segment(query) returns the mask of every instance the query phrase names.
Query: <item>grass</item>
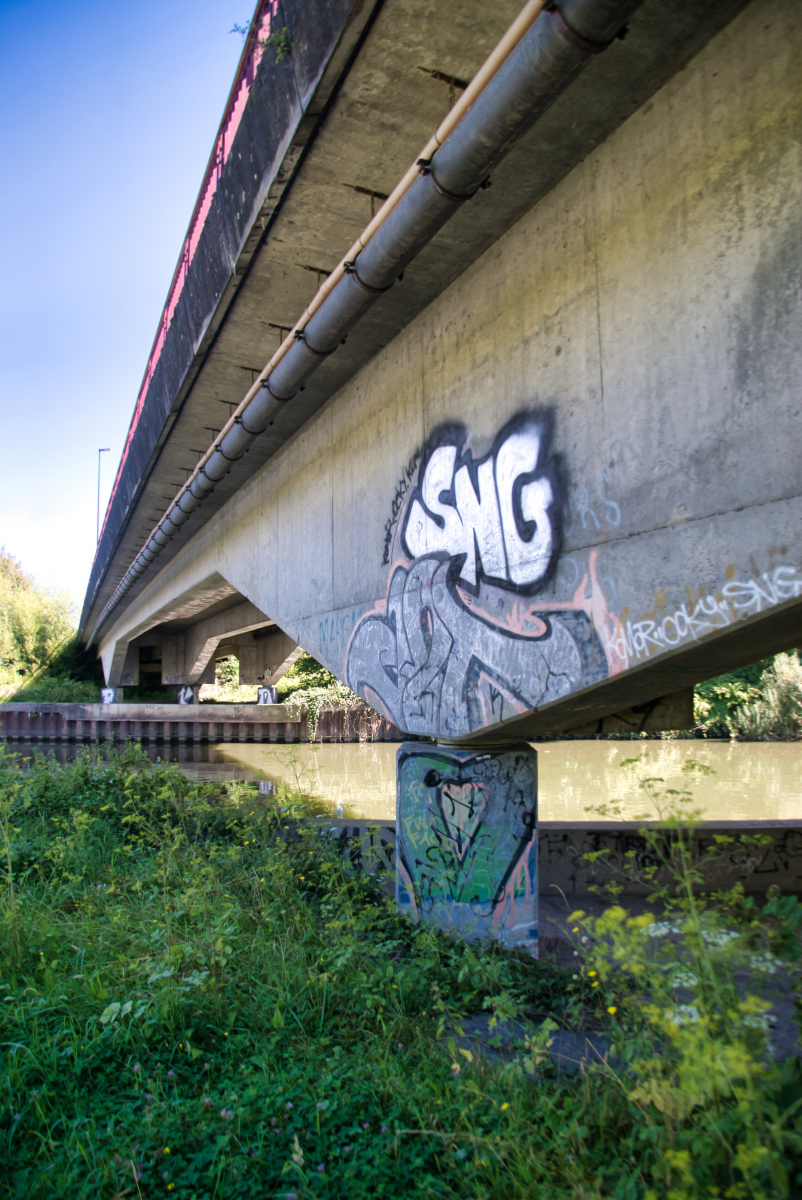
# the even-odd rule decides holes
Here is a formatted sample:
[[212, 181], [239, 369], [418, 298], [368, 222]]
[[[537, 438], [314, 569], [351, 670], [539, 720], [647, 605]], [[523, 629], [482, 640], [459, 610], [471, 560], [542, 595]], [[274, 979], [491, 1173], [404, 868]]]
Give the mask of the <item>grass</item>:
[[[599, 937], [587, 962], [569, 971], [495, 948], [472, 947], [400, 917], [370, 871], [352, 872], [334, 847], [288, 817], [289, 794], [261, 809], [240, 784], [226, 793], [147, 760], [133, 748], [102, 761], [87, 753], [65, 768], [39, 756], [22, 772], [9, 758], [0, 762], [0, 1043], [0, 1195], [12, 1197], [483, 1197], [755, 1197], [802, 1194], [802, 1092], [797, 1075], [764, 1065], [761, 1022], [753, 1023], [727, 1086], [705, 1101], [663, 1111], [654, 1068], [655, 1024], [638, 1000], [637, 975], [613, 956], [607, 971]], [[559, 1078], [545, 1053], [552, 1028], [606, 1028], [624, 1068], [603, 1064], [574, 1078]], [[525, 1019], [529, 1031], [518, 1057], [506, 1062], [461, 1049], [455, 1037], [462, 1015], [478, 1012]], [[796, 940], [777, 941], [769, 917], [749, 912], [743, 925], [794, 957]], [[758, 1115], [770, 1132], [765, 1154], [749, 1140]], [[669, 1032], [663, 1037], [665, 1063], [683, 1060]], [[613, 940], [620, 950], [626, 921], [618, 921]]]

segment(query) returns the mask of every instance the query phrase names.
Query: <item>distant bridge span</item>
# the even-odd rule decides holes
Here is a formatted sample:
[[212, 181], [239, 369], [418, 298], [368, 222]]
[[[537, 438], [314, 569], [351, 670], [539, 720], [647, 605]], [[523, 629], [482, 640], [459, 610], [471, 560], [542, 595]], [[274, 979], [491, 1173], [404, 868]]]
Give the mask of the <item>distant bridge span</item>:
[[[691, 684], [799, 642], [802, 605], [802, 478], [799, 429], [802, 368], [802, 90], [799, 86], [802, 18], [794, 1], [562, 0], [540, 15], [456, 130], [429, 159], [385, 227], [359, 254], [280, 362], [275, 352], [519, 12], [520, 0], [432, 5], [419, 0], [284, 0], [258, 8], [152, 353], [108, 510], [82, 614], [82, 637], [98, 646], [109, 685], [135, 684], [151, 669], [168, 685], [212, 679], [215, 653], [235, 648], [244, 681], [276, 680], [303, 646], [405, 732], [467, 742], [604, 726], [661, 728], [688, 724]], [[264, 40], [271, 29], [286, 29], [291, 52], [280, 60]], [[483, 126], [475, 114], [504, 94]], [[490, 180], [474, 174], [491, 161]]]

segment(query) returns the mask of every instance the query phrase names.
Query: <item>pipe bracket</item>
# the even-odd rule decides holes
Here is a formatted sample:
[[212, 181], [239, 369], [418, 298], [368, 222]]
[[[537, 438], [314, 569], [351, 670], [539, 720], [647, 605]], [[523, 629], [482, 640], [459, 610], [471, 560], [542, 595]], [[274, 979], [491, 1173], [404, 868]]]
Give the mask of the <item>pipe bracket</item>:
[[278, 397], [269, 386], [269, 380], [264, 382], [262, 386], [267, 390], [272, 400], [279, 404], [285, 404], [290, 402], [293, 397]]

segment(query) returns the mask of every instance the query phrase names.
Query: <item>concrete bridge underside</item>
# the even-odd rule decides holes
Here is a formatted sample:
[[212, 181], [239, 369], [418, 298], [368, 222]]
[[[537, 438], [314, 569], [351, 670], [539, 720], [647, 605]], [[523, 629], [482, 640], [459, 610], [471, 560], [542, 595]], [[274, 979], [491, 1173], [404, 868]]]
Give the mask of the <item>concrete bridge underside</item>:
[[[488, 189], [466, 204], [288, 408], [284, 426], [266, 434], [99, 632], [99, 644], [109, 684], [134, 683], [143, 648], [161, 645], [163, 682], [204, 682], [222, 646], [239, 653], [244, 680], [275, 680], [302, 646], [407, 733], [475, 740], [586, 728], [627, 709], [632, 727], [686, 725], [692, 683], [799, 643], [802, 606], [802, 475], [799, 446], [802, 351], [802, 90], [799, 85], [802, 15], [793, 0], [744, 4], [643, 4], [625, 41], [600, 58], [507, 158]], [[182, 396], [90, 588], [83, 626], [87, 633], [151, 526], [157, 487], [167, 494], [223, 402], [241, 400], [244, 368], [260, 367], [308, 300], [311, 268], [331, 269], [368, 216], [369, 193], [387, 194], [442, 115], [444, 84], [426, 71], [469, 78], [518, 7], [465, 5], [460, 26], [419, 5], [388, 2], [368, 22], [332, 102], [212, 341], [195, 352]]]

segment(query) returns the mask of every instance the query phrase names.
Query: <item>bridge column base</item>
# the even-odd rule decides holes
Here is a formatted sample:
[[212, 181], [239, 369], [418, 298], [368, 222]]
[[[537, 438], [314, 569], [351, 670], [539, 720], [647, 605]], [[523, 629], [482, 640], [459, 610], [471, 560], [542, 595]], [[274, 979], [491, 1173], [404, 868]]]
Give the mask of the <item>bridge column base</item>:
[[397, 752], [396, 897], [399, 908], [415, 921], [428, 920], [443, 929], [470, 940], [498, 939], [509, 947], [525, 947], [537, 956], [538, 934], [537, 825], [537, 754], [526, 742], [476, 746], [404, 742]]

